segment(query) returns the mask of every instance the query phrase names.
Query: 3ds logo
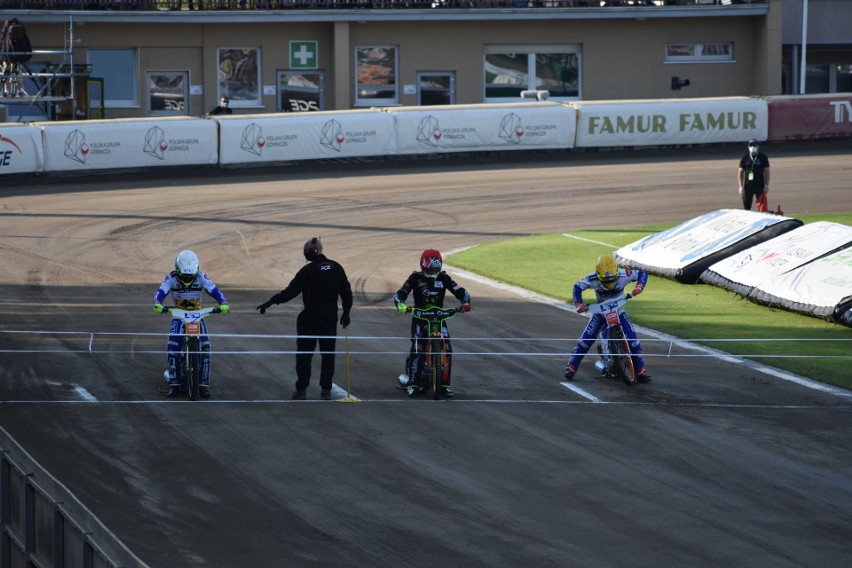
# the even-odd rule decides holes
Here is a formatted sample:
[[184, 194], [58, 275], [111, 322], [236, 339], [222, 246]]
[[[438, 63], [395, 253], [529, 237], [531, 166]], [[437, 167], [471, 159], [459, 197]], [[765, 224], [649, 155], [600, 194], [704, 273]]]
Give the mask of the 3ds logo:
[[830, 101], [830, 105], [834, 107], [834, 119], [836, 123], [848, 122], [852, 123], [852, 102], [848, 101]]

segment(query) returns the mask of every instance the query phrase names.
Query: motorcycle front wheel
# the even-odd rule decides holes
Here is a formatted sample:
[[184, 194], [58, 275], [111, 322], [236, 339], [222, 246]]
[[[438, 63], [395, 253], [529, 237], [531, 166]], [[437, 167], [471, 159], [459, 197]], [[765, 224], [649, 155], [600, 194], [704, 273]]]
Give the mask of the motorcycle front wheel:
[[634, 367], [627, 343], [621, 330], [616, 328], [610, 330], [609, 338], [612, 340], [610, 344], [611, 349], [612, 367], [615, 374], [623, 380], [627, 385], [634, 385], [637, 381]]

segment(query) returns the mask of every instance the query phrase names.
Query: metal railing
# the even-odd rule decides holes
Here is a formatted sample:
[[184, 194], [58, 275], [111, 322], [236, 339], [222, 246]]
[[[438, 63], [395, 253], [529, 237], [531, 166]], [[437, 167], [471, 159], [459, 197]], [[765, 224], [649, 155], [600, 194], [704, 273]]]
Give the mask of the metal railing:
[[147, 568], [146, 564], [128, 549], [77, 499], [75, 495], [48, 473], [0, 427], [0, 568], [11, 568], [17, 566], [40, 567], [121, 568]]
[[727, 6], [753, 4], [766, 4], [769, 0], [63, 0], [0, 0], [0, 9], [51, 10], [129, 10], [152, 11], [185, 10], [267, 10], [308, 9], [421, 9], [444, 8], [467, 9], [533, 8], [543, 7], [556, 8], [641, 7], [646, 8], [681, 6]]

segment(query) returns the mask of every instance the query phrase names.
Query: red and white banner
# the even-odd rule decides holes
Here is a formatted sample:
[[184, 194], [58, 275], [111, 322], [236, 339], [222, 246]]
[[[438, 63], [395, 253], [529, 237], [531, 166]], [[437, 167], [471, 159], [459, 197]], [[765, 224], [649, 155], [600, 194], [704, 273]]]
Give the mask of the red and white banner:
[[769, 112], [769, 141], [783, 141], [852, 137], [852, 95], [844, 94], [812, 95], [768, 98]]
[[852, 227], [832, 222], [815, 222], [804, 225], [758, 245], [726, 258], [710, 266], [700, 277], [701, 281], [731, 290], [746, 297], [753, 288], [762, 286], [820, 257], [852, 245]]
[[781, 216], [742, 210], [718, 210], [690, 220], [668, 230], [653, 234], [619, 249], [615, 254], [616, 261], [626, 266], [644, 269], [649, 272], [691, 284], [695, 283], [706, 269], [720, 260], [763, 242], [802, 225], [802, 221]]
[[749, 298], [760, 303], [782, 306], [787, 309], [825, 318], [852, 326], [852, 252], [852, 248], [846, 248], [835, 253], [822, 257], [770, 280], [752, 291]]

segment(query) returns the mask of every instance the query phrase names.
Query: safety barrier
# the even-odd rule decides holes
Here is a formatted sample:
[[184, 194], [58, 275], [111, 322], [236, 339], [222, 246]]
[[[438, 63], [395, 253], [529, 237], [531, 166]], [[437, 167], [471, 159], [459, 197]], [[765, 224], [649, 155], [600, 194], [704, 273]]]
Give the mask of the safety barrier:
[[[642, 338], [645, 358], [682, 358], [715, 357], [719, 354], [697, 353], [675, 353], [676, 348], [691, 349], [697, 344], [707, 345], [718, 344], [756, 344], [791, 345], [783, 348], [783, 353], [758, 352], [746, 354], [736, 354], [736, 357], [751, 358], [852, 359], [852, 348], [844, 355], [820, 355], [791, 353], [791, 347], [800, 346], [806, 343], [852, 343], [852, 338], [830, 338], [826, 339], [810, 338], [713, 338], [684, 340], [677, 338]], [[59, 349], [5, 349], [0, 346], [0, 353], [15, 354], [69, 354], [116, 355], [125, 354], [166, 356], [165, 348], [143, 349], [134, 341], [134, 348], [124, 350], [113, 345], [102, 349], [95, 348], [96, 338], [161, 338], [164, 346], [168, 333], [91, 332], [0, 330], [0, 338], [5, 334], [51, 336], [78, 336], [86, 345], [75, 349], [66, 345]], [[408, 355], [410, 336], [363, 336], [341, 335], [334, 338], [340, 341], [361, 341], [366, 343], [375, 342], [385, 346], [391, 341], [397, 341], [402, 344], [399, 349], [336, 350], [331, 353], [339, 355]], [[486, 343], [490, 345], [516, 342], [530, 344], [556, 343], [571, 348], [581, 338], [479, 337], [455, 337], [451, 339], [456, 346], [480, 343]], [[466, 349], [454, 351], [453, 355], [459, 357], [565, 357], [571, 355], [570, 351], [478, 351]], [[319, 336], [283, 334], [247, 334], [207, 333], [215, 345], [226, 339], [253, 340], [295, 340], [299, 337], [310, 338], [325, 338], [329, 336]], [[281, 349], [213, 349], [215, 356], [247, 356], [292, 355], [317, 352]]]
[[0, 428], [0, 522], [0, 564], [3, 568], [17, 566], [71, 566], [84, 568], [107, 567], [147, 568], [146, 564], [125, 547], [69, 490], [40, 466], [4, 429]]

